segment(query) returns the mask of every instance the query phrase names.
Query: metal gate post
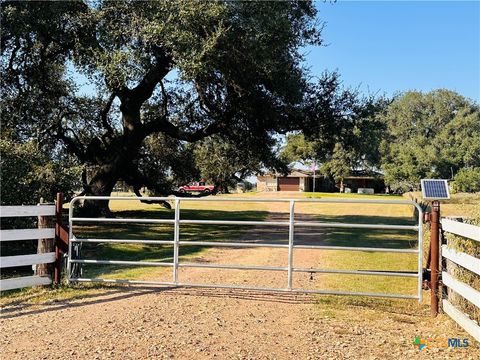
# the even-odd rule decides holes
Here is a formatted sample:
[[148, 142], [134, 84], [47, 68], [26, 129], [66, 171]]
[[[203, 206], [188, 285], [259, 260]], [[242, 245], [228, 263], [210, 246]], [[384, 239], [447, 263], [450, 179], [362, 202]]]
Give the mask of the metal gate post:
[[62, 220], [63, 195], [62, 193], [57, 193], [55, 207], [55, 254], [54, 275], [53, 273], [54, 282], [53, 280], [54, 285], [59, 285], [61, 278], [61, 267], [62, 261], [60, 248]]
[[176, 197], [175, 202], [175, 207], [174, 238], [174, 253], [173, 257], [174, 262], [173, 267], [173, 280], [176, 285], [178, 285], [178, 271], [179, 265], [178, 267], [179, 260], [178, 262], [179, 252], [179, 234], [180, 206], [180, 199]]
[[437, 201], [433, 201], [432, 205], [431, 220], [430, 238], [431, 260], [431, 315], [434, 317], [438, 315], [438, 305], [439, 299], [438, 288], [439, 266], [439, 242], [440, 220], [440, 203]]
[[288, 290], [292, 290], [292, 281], [293, 255], [294, 233], [294, 210], [295, 202], [294, 200], [290, 200], [289, 215], [289, 234], [288, 257]]
[[420, 211], [418, 211], [418, 285], [417, 283], [418, 299], [419, 303], [422, 303], [423, 299], [423, 262], [423, 213]]
[[68, 240], [69, 238], [68, 247], [67, 268], [67, 283], [70, 284], [71, 282], [71, 266], [72, 254], [73, 226], [73, 219], [72, 221], [74, 208], [73, 204], [76, 199], [75, 197], [74, 199], [72, 199], [69, 205], [69, 226], [68, 233], [69, 231]]

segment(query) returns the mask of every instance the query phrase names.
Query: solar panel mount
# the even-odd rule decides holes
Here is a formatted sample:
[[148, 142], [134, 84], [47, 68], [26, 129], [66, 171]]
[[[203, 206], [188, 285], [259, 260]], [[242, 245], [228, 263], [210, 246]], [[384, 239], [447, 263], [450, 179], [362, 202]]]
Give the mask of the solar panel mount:
[[424, 199], [433, 200], [450, 199], [450, 195], [447, 180], [441, 179], [422, 179], [421, 182], [422, 195]]

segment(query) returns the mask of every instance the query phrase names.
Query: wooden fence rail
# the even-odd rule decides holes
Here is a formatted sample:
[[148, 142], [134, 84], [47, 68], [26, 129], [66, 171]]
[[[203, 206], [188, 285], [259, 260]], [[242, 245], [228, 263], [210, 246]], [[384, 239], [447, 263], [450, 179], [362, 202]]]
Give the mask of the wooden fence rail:
[[[453, 305], [448, 299], [444, 299], [442, 302], [444, 312], [447, 314], [463, 328], [473, 337], [480, 342], [480, 328], [479, 324], [462, 311]], [[447, 271], [442, 271], [442, 279], [443, 285], [449, 288], [480, 309], [480, 292], [477, 290], [457, 279]], [[446, 244], [441, 246], [442, 252], [442, 257], [480, 276], [480, 259], [462, 252], [456, 250], [450, 247]], [[443, 231], [459, 236], [480, 242], [480, 227], [448, 219], [442, 219], [442, 227]]]
[[0, 206], [0, 218], [28, 217], [46, 217], [54, 218], [51, 226], [55, 227], [6, 230], [0, 230], [0, 242], [9, 242], [16, 241], [53, 239], [54, 243], [53, 251], [43, 252], [42, 253], [0, 257], [0, 268], [8, 268], [35, 265], [46, 264], [54, 264], [53, 269], [53, 281], [51, 276], [41, 276], [37, 275], [0, 279], [0, 291], [40, 285], [48, 285], [52, 283], [58, 284], [60, 277], [61, 254], [65, 249], [65, 242], [69, 241], [65, 238], [66, 232], [62, 227], [61, 221], [62, 201], [62, 194], [57, 194], [57, 200], [56, 205], [16, 206]]

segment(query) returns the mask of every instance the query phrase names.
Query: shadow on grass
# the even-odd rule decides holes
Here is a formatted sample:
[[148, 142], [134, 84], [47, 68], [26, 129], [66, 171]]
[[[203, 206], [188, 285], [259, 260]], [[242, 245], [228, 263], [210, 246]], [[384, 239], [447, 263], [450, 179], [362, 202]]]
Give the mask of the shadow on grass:
[[[183, 220], [187, 219], [204, 220], [257, 220], [266, 217], [269, 213], [266, 211], [235, 211], [215, 210], [193, 209], [180, 209], [180, 218]], [[174, 211], [166, 209], [158, 208], [159, 209], [137, 210], [115, 211], [112, 215], [118, 219], [123, 218], [146, 219], [174, 219]]]
[[394, 217], [390, 216], [368, 215], [327, 215], [321, 214], [319, 215], [314, 215], [316, 221], [323, 222], [349, 223], [354, 224], [371, 224], [394, 225], [407, 225], [411, 226], [416, 224], [416, 220], [412, 217]]
[[[321, 245], [330, 246], [378, 247], [396, 249], [410, 249], [416, 247], [418, 240], [416, 231], [412, 230], [367, 229], [357, 229], [353, 228], [324, 228], [327, 234], [323, 237]], [[416, 225], [416, 221], [411, 218], [403, 217], [348, 215], [335, 216], [331, 215], [321, 215], [315, 217], [315, 221], [355, 224], [392, 225], [402, 225], [411, 226]]]
[[[296, 225], [294, 233], [295, 235], [294, 241], [295, 245], [339, 246], [358, 247], [375, 247], [397, 249], [408, 249], [416, 247], [417, 243], [417, 232], [412, 230], [359, 229], [352, 227], [345, 228], [325, 227], [317, 227], [306, 225]], [[321, 215], [297, 214], [295, 220], [300, 222], [313, 223], [319, 222], [330, 223], [398, 225], [416, 225], [414, 220], [404, 217], [372, 216], [363, 216], [343, 215], [339, 216], [331, 215]], [[249, 232], [241, 239], [249, 242], [262, 243], [288, 244], [288, 227], [279, 227], [257, 226], [254, 231]], [[288, 214], [280, 213], [272, 213], [269, 218], [278, 221], [288, 221]]]
[[[81, 251], [82, 259], [134, 261], [173, 262], [173, 246], [156, 244], [96, 243], [83, 243]], [[93, 225], [74, 225], [74, 235], [78, 238], [150, 240], [173, 241], [173, 224], [157, 224], [111, 223], [107, 222]], [[252, 228], [228, 225], [194, 224], [182, 224], [180, 228], [180, 238], [184, 241], [234, 241]], [[268, 211], [242, 211], [196, 210], [186, 209], [181, 211], [181, 219], [210, 220], [261, 221], [267, 217]], [[115, 213], [116, 218], [151, 219], [173, 219], [173, 211], [161, 209], [155, 210], [121, 211]], [[85, 276], [96, 277], [121, 270], [138, 268], [138, 266], [114, 265], [94, 265], [88, 264], [85, 268]], [[180, 253], [181, 257], [191, 256], [202, 251], [205, 247], [193, 245], [181, 247]]]

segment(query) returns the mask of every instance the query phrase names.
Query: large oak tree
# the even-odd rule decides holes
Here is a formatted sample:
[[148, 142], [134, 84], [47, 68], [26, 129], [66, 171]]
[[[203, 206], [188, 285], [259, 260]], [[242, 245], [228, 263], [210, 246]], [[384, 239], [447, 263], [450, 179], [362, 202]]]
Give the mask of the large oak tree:
[[[161, 134], [164, 145], [198, 141], [219, 133], [231, 143], [242, 140], [245, 147], [249, 142], [258, 146], [270, 147], [274, 134], [301, 128], [299, 112], [307, 84], [302, 64], [301, 48], [308, 44], [321, 44], [321, 39], [315, 18], [316, 12], [312, 3], [303, 1], [275, 2], [118, 1], [24, 2], [3, 1], [1, 5], [2, 21], [1, 27], [2, 111], [3, 125], [10, 130], [9, 136], [20, 142], [35, 138], [44, 146], [54, 150], [59, 144], [91, 170], [91, 175], [83, 177], [84, 194], [109, 195], [118, 180], [123, 180], [137, 191], [145, 185], [156, 193], [166, 195], [174, 193], [171, 183], [157, 178], [154, 182], [145, 169], [149, 163], [145, 157], [146, 139]], [[97, 211], [108, 211], [105, 203]], [[164, 169], [164, 179], [172, 169]]]

